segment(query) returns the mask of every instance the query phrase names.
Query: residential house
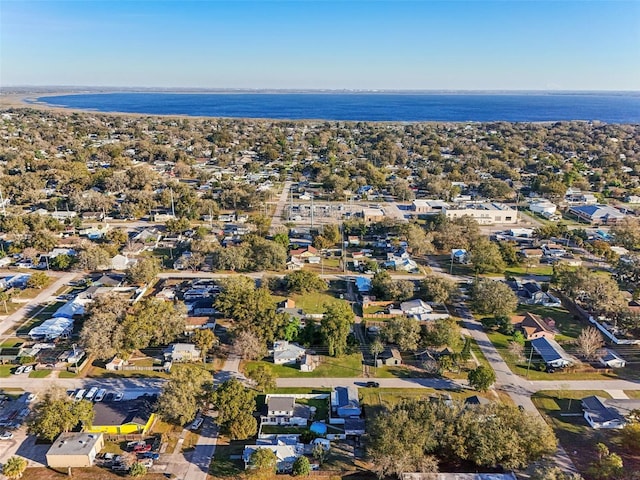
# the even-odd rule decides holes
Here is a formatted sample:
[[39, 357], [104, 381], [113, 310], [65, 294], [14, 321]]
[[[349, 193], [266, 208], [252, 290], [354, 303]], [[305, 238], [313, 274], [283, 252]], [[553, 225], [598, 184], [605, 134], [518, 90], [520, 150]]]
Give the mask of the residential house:
[[331, 394], [331, 403], [332, 411], [339, 417], [345, 418], [354, 417], [359, 417], [362, 412], [359, 401], [357, 388], [352, 386], [348, 387], [335, 387]]
[[544, 318], [532, 313], [528, 312], [523, 316], [516, 316], [512, 317], [512, 324], [521, 330], [526, 340], [529, 341], [539, 338], [546, 337], [544, 338], [554, 339], [556, 331], [555, 328], [555, 321], [550, 318]]
[[289, 253], [291, 260], [296, 259], [302, 262], [308, 261], [312, 257], [318, 257], [318, 251], [315, 247], [311, 246], [307, 246], [292, 250]]
[[123, 367], [129, 363], [127, 361], [122, 359], [117, 356], [115, 356], [112, 360], [105, 364], [105, 369], [109, 371], [115, 371], [122, 370]]
[[405, 301], [400, 304], [400, 309], [403, 315], [413, 318], [417, 320], [427, 320], [427, 315], [432, 313], [433, 311], [432, 307], [421, 299], [414, 299], [416, 300]]
[[281, 396], [267, 395], [266, 402], [267, 416], [261, 416], [261, 424], [274, 425], [299, 426], [306, 427], [310, 418], [311, 414], [310, 408], [304, 405], [296, 404], [294, 396]]
[[522, 288], [518, 293], [522, 303], [533, 305], [541, 305], [549, 307], [554, 307], [561, 306], [560, 300], [549, 293], [543, 291], [541, 287], [536, 281], [523, 283]]
[[580, 219], [594, 225], [612, 225], [626, 217], [622, 212], [615, 208], [607, 205], [596, 204], [594, 205], [583, 205], [570, 207], [568, 211]]
[[529, 206], [529, 210], [532, 212], [537, 213], [541, 215], [551, 215], [556, 213], [557, 207], [555, 204], [547, 200], [539, 199], [532, 202]]
[[283, 340], [274, 342], [273, 349], [273, 358], [274, 364], [280, 365], [287, 364], [296, 364], [306, 353], [305, 349], [295, 344]]
[[208, 316], [188, 316], [185, 320], [185, 334], [189, 335], [193, 334], [196, 330], [204, 329], [208, 329], [212, 330], [215, 328], [216, 320]]
[[68, 432], [64, 432], [59, 435], [46, 453], [47, 466], [51, 468], [58, 468], [63, 469], [93, 466], [96, 455], [104, 448], [104, 439], [102, 433]]
[[543, 337], [542, 337], [531, 340], [531, 345], [536, 353], [541, 357], [544, 362], [548, 367], [559, 368], [563, 368], [571, 365], [573, 361], [559, 344], [553, 339]]
[[460, 264], [467, 264], [469, 261], [469, 256], [467, 250], [463, 249], [452, 249], [451, 252], [451, 258], [453, 262]]
[[591, 193], [584, 193], [576, 189], [570, 188], [566, 191], [564, 200], [567, 204], [574, 205], [593, 205], [598, 203], [597, 197]]
[[136, 399], [124, 401], [112, 402], [98, 402], [94, 404], [94, 408], [95, 416], [92, 425], [85, 428], [85, 432], [96, 433], [101, 433], [118, 435], [135, 434], [146, 434], [152, 426], [156, 417], [154, 410], [157, 396], [144, 395]]
[[582, 406], [584, 418], [593, 429], [615, 429], [623, 428], [627, 423], [627, 418], [633, 410], [640, 409], [640, 400], [636, 399], [606, 399], [596, 396], [590, 396], [582, 399]]
[[245, 469], [251, 469], [251, 457], [254, 452], [259, 449], [267, 449], [272, 451], [276, 457], [276, 471], [279, 473], [290, 473], [293, 467], [293, 464], [298, 457], [303, 455], [304, 449], [304, 445], [299, 443], [294, 439], [280, 437], [273, 441], [267, 440], [258, 440], [255, 445], [246, 445], [243, 452], [242, 457], [245, 465]]
[[177, 344], [172, 344], [164, 351], [165, 360], [173, 362], [184, 362], [199, 361], [201, 358], [201, 352], [194, 344], [182, 343], [175, 343]]
[[605, 348], [603, 351], [603, 355], [599, 357], [599, 362], [603, 365], [610, 368], [622, 368], [626, 366], [626, 361], [621, 357], [614, 351], [610, 349]]
[[402, 365], [402, 358], [397, 348], [386, 348], [383, 352], [378, 355], [376, 362], [376, 367], [387, 366], [395, 366]]

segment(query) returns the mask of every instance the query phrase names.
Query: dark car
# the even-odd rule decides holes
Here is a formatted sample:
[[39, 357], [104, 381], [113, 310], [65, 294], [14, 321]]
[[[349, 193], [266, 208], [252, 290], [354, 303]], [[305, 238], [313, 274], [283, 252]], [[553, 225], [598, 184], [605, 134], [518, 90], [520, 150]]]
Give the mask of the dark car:
[[377, 382], [373, 381], [369, 381], [366, 383], [366, 387], [373, 388], [379, 388], [380, 386], [381, 385]]
[[158, 460], [160, 455], [158, 454], [160, 453], [152, 452], [145, 452], [138, 454], [138, 458], [141, 459], [147, 459]]

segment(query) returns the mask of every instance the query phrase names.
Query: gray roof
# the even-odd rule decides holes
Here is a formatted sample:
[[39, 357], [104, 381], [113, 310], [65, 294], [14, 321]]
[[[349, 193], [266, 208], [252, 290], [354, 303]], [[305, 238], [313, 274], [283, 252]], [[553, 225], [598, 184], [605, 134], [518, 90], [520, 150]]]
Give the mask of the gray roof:
[[561, 346], [556, 341], [545, 337], [541, 337], [531, 341], [531, 345], [542, 358], [545, 363], [551, 363], [560, 360], [564, 360], [569, 363], [573, 363]]
[[294, 409], [295, 401], [295, 397], [285, 396], [270, 396], [267, 402], [268, 407], [268, 411], [290, 411]]
[[64, 433], [61, 433], [51, 446], [46, 455], [88, 455], [91, 451], [102, 435], [101, 433], [85, 433], [68, 432]]
[[146, 424], [154, 410], [154, 407], [157, 397], [145, 395], [134, 400], [130, 400], [114, 402], [99, 402], [94, 404], [95, 417], [93, 423], [96, 426], [106, 426], [121, 425], [131, 423], [142, 425]]

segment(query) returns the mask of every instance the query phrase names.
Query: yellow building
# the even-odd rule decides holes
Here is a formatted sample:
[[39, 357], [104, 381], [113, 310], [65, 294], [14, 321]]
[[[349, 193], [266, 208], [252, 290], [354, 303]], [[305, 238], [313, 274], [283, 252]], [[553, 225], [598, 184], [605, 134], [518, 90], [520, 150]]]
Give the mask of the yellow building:
[[156, 399], [156, 396], [146, 396], [146, 395], [133, 400], [126, 400], [115, 402], [97, 402], [94, 406], [95, 415], [92, 427], [85, 428], [85, 432], [97, 432], [116, 435], [123, 434], [147, 434], [155, 420], [155, 414], [153, 410]]

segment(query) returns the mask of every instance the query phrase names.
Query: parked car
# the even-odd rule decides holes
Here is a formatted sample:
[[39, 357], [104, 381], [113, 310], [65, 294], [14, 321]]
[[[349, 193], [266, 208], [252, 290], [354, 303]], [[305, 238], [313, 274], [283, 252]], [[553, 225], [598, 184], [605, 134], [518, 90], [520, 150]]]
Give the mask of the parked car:
[[190, 430], [196, 430], [200, 428], [204, 420], [202, 417], [198, 417], [193, 421], [189, 427]]
[[92, 387], [88, 392], [84, 398], [85, 400], [89, 400], [89, 401], [93, 400], [94, 397], [98, 391], [98, 388], [96, 387]]
[[154, 462], [151, 458], [147, 458], [137, 462], [143, 465], [148, 469], [152, 467]]
[[373, 388], [379, 388], [380, 386], [381, 385], [377, 382], [373, 381], [369, 381], [366, 383], [366, 387]]
[[32, 365], [28, 365], [26, 366], [25, 367], [23, 373], [29, 373], [33, 370], [33, 366]]
[[145, 444], [139, 444], [135, 446], [134, 445], [133, 452], [138, 453], [148, 452], [151, 451], [151, 445], [149, 444], [143, 443]]
[[26, 401], [28, 403], [30, 403], [36, 400], [37, 398], [37, 393], [30, 393], [27, 398]]
[[23, 373], [25, 369], [25, 366], [20, 366], [16, 368], [13, 373], [14, 375], [18, 375]]
[[138, 454], [138, 458], [142, 459], [146, 459], [148, 458], [154, 460], [158, 460], [160, 456], [159, 453], [158, 453], [150, 451], [148, 452], [143, 452]]
[[74, 398], [75, 401], [81, 401], [84, 396], [86, 392], [86, 390], [84, 389], [80, 389], [76, 391]]
[[121, 392], [115, 392], [113, 401], [121, 401], [123, 398], [124, 394]]
[[13, 438], [13, 433], [8, 431], [6, 431], [1, 434], [0, 435], [0, 440], [9, 440]]
[[99, 402], [103, 400], [106, 394], [106, 389], [100, 389], [95, 396], [94, 400], [95, 402]]

